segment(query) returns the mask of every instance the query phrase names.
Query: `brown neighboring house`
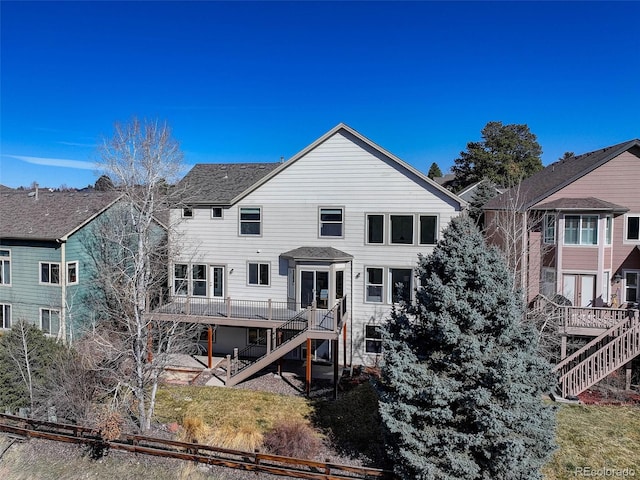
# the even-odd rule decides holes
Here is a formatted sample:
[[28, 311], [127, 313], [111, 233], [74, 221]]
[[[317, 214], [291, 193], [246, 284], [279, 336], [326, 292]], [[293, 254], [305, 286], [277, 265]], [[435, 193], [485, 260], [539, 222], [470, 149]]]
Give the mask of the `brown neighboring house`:
[[[576, 306], [591, 307], [626, 304], [634, 307], [640, 299], [640, 140], [636, 139], [599, 150], [557, 161], [485, 205], [489, 225], [506, 212], [520, 216], [521, 234], [524, 248], [520, 248], [520, 281], [530, 301], [540, 293], [550, 297], [560, 293]], [[493, 241], [501, 242], [498, 233]]]
[[[516, 281], [523, 290], [533, 313], [543, 313], [561, 337], [560, 360], [554, 369], [558, 376], [559, 392], [563, 397], [577, 395], [619, 369], [625, 368], [626, 389], [630, 388], [634, 363], [640, 356], [640, 313], [638, 309], [640, 298], [640, 140], [636, 139], [585, 154], [559, 160], [486, 204], [485, 213], [488, 241], [502, 247], [516, 274]], [[582, 338], [583, 347], [573, 352], [568, 351], [568, 338]]]

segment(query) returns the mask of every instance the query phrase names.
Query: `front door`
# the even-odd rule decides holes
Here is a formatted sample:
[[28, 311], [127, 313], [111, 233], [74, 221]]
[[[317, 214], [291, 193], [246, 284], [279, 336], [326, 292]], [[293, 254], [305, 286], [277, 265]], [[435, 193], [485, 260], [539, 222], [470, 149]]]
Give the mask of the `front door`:
[[329, 308], [329, 272], [317, 270], [301, 270], [300, 287], [300, 301], [302, 307], [306, 307], [312, 304], [315, 299], [317, 308], [324, 309]]
[[212, 298], [224, 298], [225, 293], [224, 289], [225, 275], [225, 266], [210, 266], [211, 275], [210, 294]]
[[574, 306], [587, 307], [594, 307], [595, 291], [595, 275], [565, 274], [563, 277], [563, 296], [570, 300]]

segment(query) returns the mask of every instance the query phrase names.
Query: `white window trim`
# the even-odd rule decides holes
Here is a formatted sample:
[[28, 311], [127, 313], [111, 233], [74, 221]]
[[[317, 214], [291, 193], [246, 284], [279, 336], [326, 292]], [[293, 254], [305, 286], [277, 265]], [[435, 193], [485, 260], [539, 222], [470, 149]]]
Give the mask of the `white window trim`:
[[11, 287], [12, 271], [12, 265], [11, 250], [9, 249], [2, 248], [0, 251], [8, 252], [8, 256], [0, 256], [0, 270], [4, 273], [4, 263], [8, 261], [9, 269], [9, 282], [5, 282], [4, 275], [3, 280], [0, 286], [4, 286]]
[[[246, 272], [246, 285], [252, 287], [271, 287], [271, 263], [267, 261], [247, 261]], [[268, 270], [267, 281], [269, 282], [266, 284], [260, 284], [260, 265], [266, 265]], [[250, 269], [252, 264], [258, 265], [257, 278], [258, 283], [250, 283]]]
[[[242, 237], [262, 237], [263, 233], [263, 210], [262, 206], [250, 205], [244, 205], [238, 207], [238, 235]], [[257, 220], [242, 220], [242, 209], [258, 209], [260, 218]], [[259, 224], [260, 229], [260, 233], [256, 234], [242, 233], [242, 226], [243, 222], [248, 223], [255, 223]]]
[[[65, 274], [66, 272], [65, 280], [67, 285], [78, 285], [79, 283], [79, 262], [77, 261], [71, 261], [66, 263], [66, 269]], [[68, 279], [70, 278], [69, 273], [69, 267], [75, 264], [76, 278], [77, 279], [73, 282], [72, 282]]]
[[[553, 213], [545, 213], [543, 219], [543, 243], [548, 245], [552, 245], [556, 244], [557, 240], [557, 231], [558, 221], [557, 214]], [[547, 236], [548, 226], [548, 219], [553, 219], [553, 235], [551, 239]]]
[[[387, 215], [383, 213], [377, 212], [366, 212], [365, 215], [365, 233], [364, 231], [365, 239], [365, 244], [368, 245], [381, 246], [387, 244]], [[382, 216], [382, 242], [369, 242], [369, 216]]]
[[[417, 237], [418, 245], [423, 246], [432, 246], [437, 244], [439, 240], [440, 236], [439, 234], [440, 230], [440, 215], [435, 213], [417, 213], [417, 231], [416, 233]], [[435, 243], [421, 243], [421, 217], [435, 217], [436, 221], [435, 228]]]
[[[378, 329], [382, 328], [382, 326], [378, 324], [373, 324], [369, 323], [364, 326], [364, 351], [365, 355], [381, 356], [382, 352], [382, 342], [383, 342], [382, 338], [368, 337], [367, 334], [367, 327], [374, 327]], [[367, 351], [367, 345], [368, 341], [379, 343], [380, 347], [380, 352], [373, 352]]]
[[414, 299], [415, 275], [415, 273], [412, 267], [387, 267], [386, 270], [386, 274], [387, 286], [386, 284], [387, 295], [386, 299], [388, 304], [394, 304], [393, 300], [395, 285], [392, 284], [391, 278], [393, 270], [410, 270], [409, 300], [411, 303]]
[[[417, 228], [416, 227], [416, 215], [412, 213], [390, 213], [388, 216], [388, 244], [394, 246], [403, 246], [407, 247], [416, 245]], [[412, 217], [412, 238], [410, 243], [399, 243], [393, 242], [392, 216]]]
[[195, 211], [194, 211], [193, 207], [183, 207], [181, 210], [181, 214], [182, 218], [186, 219], [190, 219], [194, 218]]
[[[191, 297], [205, 298], [209, 298], [209, 274], [209, 265], [205, 263], [191, 263], [188, 269], [189, 277], [188, 291]], [[205, 275], [204, 274], [204, 279], [197, 279], [193, 277], [193, 270], [195, 266], [203, 266]], [[205, 286], [204, 291], [204, 295], [194, 295], [196, 281], [197, 282], [204, 282]]]
[[[563, 218], [563, 245], [571, 247], [585, 247], [590, 248], [597, 247], [600, 243], [600, 216], [597, 214], [565, 214]], [[583, 217], [594, 217], [597, 219], [596, 224], [596, 243], [582, 243]], [[579, 217], [578, 232], [578, 243], [567, 243], [567, 238], [566, 234], [567, 228], [567, 217]]]
[[39, 318], [40, 328], [46, 335], [55, 336], [59, 333], [57, 331], [55, 332], [50, 331], [48, 332], [44, 331], [43, 326], [43, 312], [48, 310], [49, 314], [49, 330], [51, 330], [51, 316], [53, 312], [57, 313], [58, 317], [58, 322], [61, 322], [60, 315], [60, 310], [55, 308], [39, 308]]
[[627, 274], [636, 274], [636, 299], [640, 301], [640, 270], [629, 269], [627, 270], [623, 270], [622, 273], [623, 278], [622, 281], [622, 296], [621, 303], [627, 303], [627, 283], [626, 278]]
[[[377, 305], [386, 304], [385, 291], [386, 293], [385, 282], [386, 270], [384, 267], [376, 266], [364, 266], [364, 295], [363, 297], [364, 303]], [[382, 270], [382, 284], [370, 284], [368, 281], [368, 269], [377, 269]], [[368, 300], [368, 287], [371, 286], [381, 287], [381, 301]]]
[[[61, 267], [60, 262], [49, 262], [41, 261], [40, 263], [39, 261], [38, 276], [39, 284], [43, 285], [47, 285], [58, 286], [61, 284], [63, 272], [61, 271]], [[49, 280], [51, 280], [51, 265], [57, 265], [59, 274], [58, 283], [54, 283], [50, 281], [48, 282], [42, 282], [42, 265], [49, 265]]]
[[[210, 215], [212, 220], [222, 220], [224, 217], [224, 209], [221, 207], [211, 207], [210, 211]], [[214, 216], [213, 212], [215, 208], [220, 210], [220, 216]]]
[[629, 213], [624, 215], [624, 228], [623, 243], [628, 244], [636, 244], [640, 243], [640, 233], [639, 235], [639, 239], [628, 239], [628, 219], [631, 218], [639, 218], [639, 223], [640, 221], [640, 214], [638, 213]]
[[[345, 206], [325, 206], [327, 205], [318, 207], [318, 238], [331, 238], [336, 239], [345, 237]], [[341, 221], [322, 221], [322, 210], [341, 210]], [[323, 224], [341, 224], [341, 235], [322, 235], [322, 228]]]
[[[3, 313], [2, 324], [0, 324], [0, 330], [8, 330], [11, 328], [12, 324], [12, 305], [8, 303], [0, 303], [0, 309], [1, 309]], [[5, 318], [4, 314], [7, 310], [7, 306], [8, 307], [9, 317], [9, 323], [8, 328], [6, 325], [5, 327], [6, 322], [6, 318]]]

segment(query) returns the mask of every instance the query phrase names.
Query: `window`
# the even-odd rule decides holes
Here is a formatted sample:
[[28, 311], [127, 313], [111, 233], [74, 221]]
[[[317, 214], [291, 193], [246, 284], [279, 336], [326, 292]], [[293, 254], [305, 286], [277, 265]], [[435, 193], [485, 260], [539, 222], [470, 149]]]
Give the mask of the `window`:
[[[555, 244], [556, 240], [556, 214], [545, 214], [544, 216], [543, 229], [544, 227], [543, 236], [543, 242], [546, 244]], [[566, 244], [566, 237], [565, 242]]]
[[389, 290], [388, 298], [392, 298], [392, 303], [397, 303], [401, 301], [410, 302], [411, 300], [412, 284], [412, 269], [407, 269], [389, 268]]
[[626, 218], [626, 234], [625, 239], [629, 241], [636, 241], [634, 242], [640, 241], [640, 215], [628, 215]]
[[366, 216], [367, 230], [367, 244], [384, 244], [384, 215], [378, 214], [370, 214]]
[[11, 329], [11, 305], [7, 304], [0, 304], [0, 328], [5, 329]]
[[67, 262], [67, 277], [66, 279], [67, 285], [74, 285], [79, 283], [78, 276], [78, 262], [77, 261], [73, 262]]
[[223, 211], [222, 207], [212, 207], [211, 210], [211, 218], [214, 219], [221, 219], [223, 216]]
[[413, 215], [390, 215], [391, 233], [391, 244], [406, 244], [410, 245], [413, 244]]
[[174, 295], [188, 295], [188, 285], [187, 281], [188, 271], [188, 264], [174, 264]]
[[605, 244], [607, 245], [611, 245], [612, 243], [612, 222], [613, 220], [611, 215], [607, 215], [605, 218]]
[[11, 259], [10, 250], [0, 250], [0, 285], [11, 285], [11, 269], [10, 267], [11, 263]]
[[266, 345], [266, 336], [267, 334], [266, 329], [256, 328], [248, 328], [248, 336], [247, 341], [248, 345]]
[[564, 241], [565, 245], [597, 245], [598, 241], [598, 216], [576, 215], [565, 215]]
[[40, 262], [40, 283], [49, 284], [60, 284], [60, 264], [56, 263]]
[[376, 325], [365, 325], [365, 349], [366, 353], [377, 354], [382, 354], [382, 334], [380, 326]]
[[638, 292], [639, 287], [640, 283], [640, 272], [625, 272], [625, 302], [638, 303], [640, 300]]
[[252, 285], [269, 286], [269, 263], [248, 263], [248, 284]]
[[193, 209], [190, 207], [184, 207], [182, 210], [182, 217], [185, 218], [193, 218], [194, 214]]
[[433, 245], [437, 243], [437, 216], [433, 215], [420, 215], [420, 245]]
[[46, 334], [57, 334], [59, 330], [59, 317], [60, 313], [58, 310], [50, 309], [46, 309], [42, 308], [44, 309], [40, 309], [40, 326], [42, 331]]
[[192, 296], [207, 296], [207, 265], [197, 264], [192, 266]]
[[366, 283], [365, 287], [366, 291], [365, 300], [368, 302], [383, 303], [383, 268], [366, 268]]
[[541, 293], [549, 299], [553, 299], [556, 292], [556, 272], [555, 268], [543, 267], [542, 272]]
[[343, 237], [343, 208], [337, 207], [332, 208], [320, 208], [320, 226], [319, 224], [320, 237]]
[[244, 207], [240, 209], [240, 235], [261, 235], [261, 207]]

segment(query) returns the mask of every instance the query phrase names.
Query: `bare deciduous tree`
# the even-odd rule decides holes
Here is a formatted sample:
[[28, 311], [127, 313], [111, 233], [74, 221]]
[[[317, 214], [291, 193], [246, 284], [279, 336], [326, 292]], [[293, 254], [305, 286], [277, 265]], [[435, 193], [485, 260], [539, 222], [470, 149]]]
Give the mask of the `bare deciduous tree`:
[[120, 202], [95, 221], [86, 247], [93, 260], [97, 288], [92, 291], [98, 328], [89, 334], [103, 357], [103, 365], [109, 365], [114, 375], [111, 382], [104, 382], [110, 389], [111, 405], [127, 409], [126, 416], [134, 416], [140, 432], [150, 429], [160, 376], [172, 352], [174, 353], [189, 329], [183, 324], [155, 320], [151, 309], [165, 293], [167, 282], [167, 267], [170, 262], [168, 251], [168, 238], [174, 233], [168, 223], [171, 198], [167, 189], [183, 174], [182, 154], [166, 123], [140, 121], [135, 118], [127, 124], [116, 124], [113, 138], [105, 140], [100, 150], [102, 171], [112, 179], [114, 188], [121, 192]]

